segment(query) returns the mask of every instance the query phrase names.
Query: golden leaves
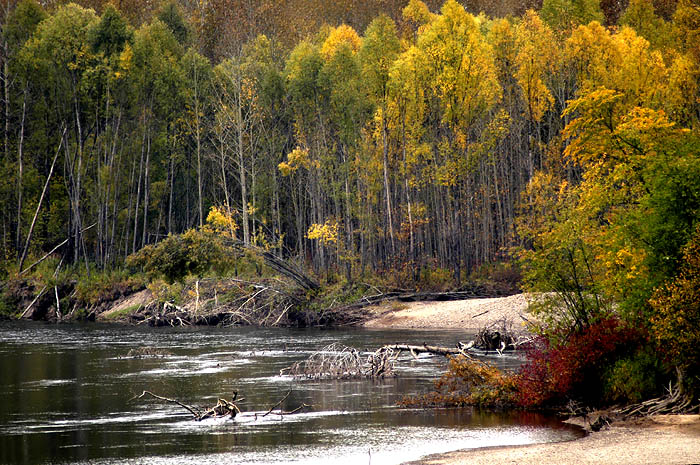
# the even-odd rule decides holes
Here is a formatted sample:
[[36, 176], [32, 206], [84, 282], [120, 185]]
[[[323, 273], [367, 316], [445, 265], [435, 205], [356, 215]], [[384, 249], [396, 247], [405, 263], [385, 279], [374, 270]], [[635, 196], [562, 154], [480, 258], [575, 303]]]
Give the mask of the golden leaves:
[[306, 238], [312, 240], [317, 240], [324, 246], [337, 243], [338, 239], [338, 233], [339, 225], [336, 219], [329, 219], [323, 224], [314, 223], [308, 228]]
[[554, 102], [554, 98], [544, 82], [548, 74], [552, 72], [552, 68], [557, 59], [552, 55], [557, 53], [551, 49], [551, 45], [554, 41], [554, 36], [551, 30], [542, 21], [534, 11], [528, 9], [516, 31], [518, 50], [515, 60], [517, 67], [515, 77], [522, 92], [527, 105], [530, 119], [537, 122], [541, 120], [545, 112], [551, 108]]
[[228, 213], [226, 209], [222, 206], [215, 206], [217, 205], [211, 207], [206, 219], [206, 224], [203, 228], [205, 232], [211, 232], [235, 239], [235, 233], [239, 228], [232, 215]]
[[287, 155], [287, 161], [279, 163], [278, 168], [284, 176], [288, 176], [294, 173], [301, 167], [308, 169], [315, 165], [316, 169], [320, 166], [318, 161], [311, 160], [308, 149], [304, 149], [297, 147]]
[[320, 51], [322, 57], [326, 60], [330, 60], [341, 47], [349, 47], [353, 54], [353, 55], [357, 53], [361, 47], [362, 41], [355, 30], [351, 27], [345, 24], [343, 24], [333, 29], [323, 44]]

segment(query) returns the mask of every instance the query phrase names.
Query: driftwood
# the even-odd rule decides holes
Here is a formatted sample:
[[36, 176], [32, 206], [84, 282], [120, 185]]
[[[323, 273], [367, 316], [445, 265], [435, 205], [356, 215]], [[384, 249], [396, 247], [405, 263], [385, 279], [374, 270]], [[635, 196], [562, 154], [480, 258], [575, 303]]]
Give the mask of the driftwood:
[[319, 283], [307, 275], [297, 267], [285, 260], [277, 256], [270, 252], [251, 245], [247, 245], [241, 241], [233, 239], [227, 239], [225, 244], [238, 249], [249, 250], [263, 258], [265, 262], [269, 267], [292, 280], [300, 287], [308, 291], [314, 291], [320, 289]]
[[[228, 417], [233, 418], [240, 413], [240, 410], [236, 404], [237, 392], [234, 392], [232, 400], [228, 401], [220, 398], [216, 405], [205, 411], [203, 411], [194, 406], [187, 405], [177, 400], [157, 395], [149, 391], [144, 390], [140, 395], [133, 398], [131, 400], [141, 399], [147, 395], [156, 399], [175, 404], [183, 408], [193, 415], [194, 421], [201, 421], [208, 418], [215, 417]], [[238, 400], [242, 401], [243, 399]]]
[[461, 344], [454, 348], [435, 346], [430, 346], [426, 344], [420, 345], [415, 345], [398, 344], [394, 345], [386, 345], [378, 350], [383, 351], [390, 350], [400, 352], [407, 351], [414, 355], [421, 353], [428, 353], [436, 355], [448, 356], [453, 355], [462, 355], [468, 358], [471, 358], [467, 351], [469, 347], [467, 345]]
[[514, 350], [521, 346], [532, 342], [533, 338], [519, 335], [512, 329], [513, 325], [512, 321], [506, 318], [496, 321], [489, 325], [482, 327], [477, 333], [472, 345], [476, 348], [483, 350], [495, 350], [500, 354], [505, 351]]
[[385, 292], [373, 288], [376, 293], [364, 296], [356, 302], [328, 308], [322, 311], [321, 315], [330, 321], [334, 321], [338, 315], [343, 315], [342, 322], [347, 325], [357, 324], [365, 320], [367, 315], [362, 310], [366, 307], [392, 301], [405, 302], [434, 301], [448, 301], [507, 296], [513, 294], [494, 287], [473, 283], [462, 287], [459, 291], [439, 292], [411, 292], [405, 289], [395, 289]]
[[[145, 396], [149, 396], [155, 399], [175, 404], [188, 411], [193, 417], [194, 421], [201, 421], [210, 418], [219, 418], [223, 417], [234, 418], [242, 412], [236, 403], [246, 400], [243, 398], [238, 399], [238, 394], [235, 390], [231, 401], [219, 398], [216, 405], [206, 410], [202, 410], [194, 406], [186, 404], [180, 401], [155, 394], [150, 391], [144, 390], [141, 394], [132, 398], [131, 401], [144, 398]], [[263, 418], [271, 414], [280, 415], [290, 415], [298, 413], [306, 408], [310, 408], [312, 406], [304, 403], [290, 411], [285, 411], [281, 409], [277, 412], [273, 411], [278, 407], [288, 398], [292, 391], [290, 389], [283, 398], [274, 405], [264, 414], [259, 417]], [[254, 415], [256, 421], [259, 416], [256, 412]]]
[[338, 343], [333, 343], [314, 353], [308, 358], [281, 370], [279, 375], [290, 375], [297, 378], [316, 379], [356, 379], [360, 378], [379, 379], [391, 376], [396, 376], [394, 371], [395, 363], [402, 352], [409, 352], [415, 357], [420, 353], [428, 353], [441, 356], [460, 355], [471, 358], [467, 351], [469, 346], [461, 343], [455, 348], [424, 345], [412, 345], [404, 344], [386, 345], [364, 356], [357, 349]]
[[268, 251], [261, 251], [253, 247], [252, 249], [261, 255], [269, 267], [291, 279], [304, 289], [314, 291], [319, 289], [320, 285], [314, 280], [304, 273], [299, 269], [288, 262], [276, 256]]
[[289, 390], [282, 399], [281, 399], [274, 405], [264, 414], [261, 415], [255, 414], [256, 421], [258, 417], [263, 418], [273, 413], [281, 416], [286, 415], [290, 415], [295, 414], [306, 408], [310, 408], [312, 406], [305, 403], [302, 403], [301, 405], [290, 411], [285, 411], [280, 408], [277, 412], [274, 412], [275, 409], [281, 406], [282, 403], [288, 398], [292, 391], [293, 390]]
[[[252, 282], [235, 279], [228, 279], [224, 281], [212, 280], [198, 280], [199, 301], [180, 306], [172, 302], [151, 302], [129, 316], [132, 323], [155, 326], [223, 325], [221, 326], [246, 325], [268, 327], [293, 325], [292, 316], [299, 304], [299, 299], [293, 292], [284, 287], [284, 283], [269, 279], [259, 282]], [[221, 292], [225, 293], [227, 300], [221, 301]]]

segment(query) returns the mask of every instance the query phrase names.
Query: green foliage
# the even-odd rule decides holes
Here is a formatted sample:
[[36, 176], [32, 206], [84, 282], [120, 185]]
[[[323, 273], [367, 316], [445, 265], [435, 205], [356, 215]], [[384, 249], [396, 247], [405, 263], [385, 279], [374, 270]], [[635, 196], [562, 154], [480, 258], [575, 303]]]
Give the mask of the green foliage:
[[680, 369], [685, 373], [687, 383], [695, 389], [700, 388], [700, 356], [697, 348], [700, 343], [700, 278], [700, 226], [698, 226], [692, 238], [683, 250], [683, 257], [679, 274], [655, 291], [651, 301], [654, 313], [651, 319], [652, 328], [659, 350], [669, 364]]
[[170, 30], [179, 43], [181, 45], [185, 46], [187, 43], [190, 35], [187, 24], [178, 4], [176, 1], [171, 0], [163, 5], [157, 16]]
[[5, 36], [13, 47], [18, 47], [24, 44], [34, 33], [37, 27], [47, 16], [46, 12], [36, 0], [21, 0], [10, 14], [5, 27]]
[[671, 29], [670, 24], [656, 14], [652, 0], [631, 0], [625, 12], [620, 19], [620, 24], [632, 27], [638, 34], [646, 39], [656, 48], [662, 48], [666, 46], [671, 39]]
[[658, 355], [651, 347], [644, 347], [630, 357], [622, 358], [614, 363], [605, 376], [605, 398], [612, 403], [637, 403], [651, 398], [658, 394], [662, 382], [665, 378]]
[[219, 273], [223, 272], [231, 266], [232, 251], [223, 244], [217, 236], [194, 230], [190, 230], [180, 235], [171, 235], [162, 241], [154, 245], [148, 245], [137, 252], [127, 257], [126, 263], [128, 267], [141, 269], [153, 277], [163, 277], [170, 285], [176, 281], [183, 282], [187, 275], [202, 276], [211, 270]]
[[95, 52], [103, 52], [106, 57], [109, 57], [121, 53], [125, 45], [133, 39], [133, 32], [127, 21], [121, 15], [112, 5], [108, 5], [105, 9], [98, 24], [92, 30], [90, 34], [90, 41]]
[[146, 286], [146, 281], [145, 276], [132, 274], [124, 270], [103, 271], [93, 270], [89, 275], [81, 273], [75, 286], [75, 298], [79, 305], [90, 306], [113, 301], [121, 297], [129, 295], [142, 289]]
[[545, 325], [539, 329], [550, 336], [566, 334], [571, 331], [581, 331], [609, 313], [609, 302], [603, 298], [599, 271], [592, 248], [583, 240], [591, 233], [588, 224], [575, 215], [574, 207], [578, 201], [577, 193], [566, 181], [559, 181], [560, 185], [551, 174], [538, 173], [531, 181], [523, 195], [522, 212], [518, 220], [518, 233], [528, 241], [528, 247], [517, 250], [519, 262], [524, 271], [524, 288], [539, 294], [530, 302], [532, 310]]
[[389, 71], [400, 51], [400, 44], [395, 23], [386, 16], [379, 16], [372, 21], [365, 32], [359, 54], [362, 65], [363, 82], [367, 87], [371, 96], [382, 98], [386, 97], [389, 78]]
[[559, 31], [566, 31], [574, 28], [579, 25], [584, 25], [594, 21], [602, 23], [604, 19], [599, 0], [543, 0], [542, 7], [540, 13], [543, 20], [552, 28]]

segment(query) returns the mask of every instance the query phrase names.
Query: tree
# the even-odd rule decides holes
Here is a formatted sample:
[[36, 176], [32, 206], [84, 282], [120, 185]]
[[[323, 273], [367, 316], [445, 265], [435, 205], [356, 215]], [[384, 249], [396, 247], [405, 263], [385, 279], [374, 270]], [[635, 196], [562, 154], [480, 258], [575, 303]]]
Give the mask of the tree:
[[362, 70], [368, 90], [369, 97], [377, 109], [376, 114], [379, 120], [382, 144], [382, 162], [387, 224], [392, 250], [395, 254], [394, 231], [391, 196], [389, 181], [389, 148], [387, 120], [387, 111], [389, 72], [390, 67], [395, 60], [400, 50], [400, 46], [395, 25], [391, 19], [385, 16], [380, 16], [371, 23], [366, 32], [360, 52], [360, 60], [362, 64]]
[[547, 75], [553, 71], [553, 66], [557, 61], [553, 54], [557, 52], [549, 48], [554, 41], [554, 37], [551, 31], [540, 19], [534, 11], [528, 9], [517, 28], [517, 42], [518, 52], [515, 59], [518, 68], [515, 75], [528, 109], [528, 118], [534, 122], [540, 122], [546, 111], [555, 103], [552, 94], [546, 86]]
[[199, 227], [203, 226], [205, 220], [204, 215], [203, 173], [202, 160], [203, 143], [205, 139], [205, 115], [209, 113], [210, 105], [209, 101], [210, 93], [209, 87], [212, 79], [211, 74], [211, 67], [209, 61], [190, 48], [181, 59], [181, 65], [185, 75], [184, 95], [187, 112], [185, 122], [189, 134], [195, 146], [197, 181], [197, 196]]
[[651, 318], [652, 330], [659, 348], [669, 364], [680, 370], [687, 387], [692, 391], [698, 389], [698, 369], [700, 362], [698, 351], [693, 349], [700, 343], [700, 334], [697, 329], [700, 324], [700, 227], [698, 227], [689, 242], [683, 249], [683, 259], [678, 275], [655, 291], [651, 300], [654, 312]]
[[[129, 82], [138, 104], [136, 117], [139, 121], [140, 140], [137, 144], [139, 156], [133, 158], [132, 170], [135, 174], [134, 192], [130, 193], [129, 211], [133, 211], [133, 221], [131, 241], [131, 253], [149, 242], [149, 212], [151, 205], [152, 168], [163, 166], [161, 156], [168, 152], [161, 145], [168, 137], [172, 137], [176, 128], [167, 115], [174, 115], [181, 106], [182, 86], [184, 82], [183, 70], [180, 64], [184, 51], [168, 27], [158, 19], [136, 31], [132, 55], [129, 59], [130, 65]], [[185, 227], [191, 226], [189, 202], [190, 192], [186, 188], [185, 197]], [[171, 176], [171, 190], [174, 177]], [[159, 156], [154, 161], [152, 155]], [[138, 215], [142, 215], [141, 222]], [[128, 220], [131, 224], [131, 215]]]
[[553, 30], [560, 31], [568, 31], [575, 28], [580, 25], [585, 25], [595, 21], [602, 23], [605, 19], [598, 0], [544, 0], [542, 6], [540, 13], [542, 18]]

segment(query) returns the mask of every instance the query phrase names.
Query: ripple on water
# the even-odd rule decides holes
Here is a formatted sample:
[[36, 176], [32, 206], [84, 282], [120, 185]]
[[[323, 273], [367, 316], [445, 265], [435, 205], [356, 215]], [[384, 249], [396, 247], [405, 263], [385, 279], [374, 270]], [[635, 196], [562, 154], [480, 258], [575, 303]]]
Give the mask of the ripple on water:
[[[424, 355], [402, 358], [398, 369], [399, 377], [384, 380], [306, 381], [278, 375], [280, 370], [334, 342], [357, 348], [376, 348], [393, 343], [452, 345], [462, 334], [442, 332], [376, 331], [263, 330], [247, 328], [222, 328], [152, 329], [87, 325], [49, 325], [0, 322], [0, 383], [3, 400], [0, 404], [0, 462], [14, 464], [58, 462], [93, 464], [216, 464], [223, 463], [257, 464], [274, 463], [309, 464], [326, 463], [341, 464], [372, 463], [392, 464], [417, 459], [422, 455], [465, 448], [571, 439], [577, 433], [553, 430], [551, 423], [529, 428], [525, 419], [501, 417], [485, 418], [475, 412], [435, 412], [396, 410], [395, 404], [404, 395], [424, 392], [445, 367], [444, 359]], [[168, 397], [208, 407], [215, 404], [218, 396], [229, 397], [234, 389], [247, 399], [241, 406], [243, 413], [233, 420], [213, 419], [195, 423], [183, 408], [150, 400], [128, 401], [144, 389]], [[295, 415], [264, 414], [293, 388], [292, 394], [282, 406], [287, 411], [304, 403], [313, 405], [311, 410]], [[129, 349], [145, 346], [157, 348], [170, 353], [160, 357], [126, 358]], [[517, 366], [518, 357], [483, 354], [488, 360]]]

